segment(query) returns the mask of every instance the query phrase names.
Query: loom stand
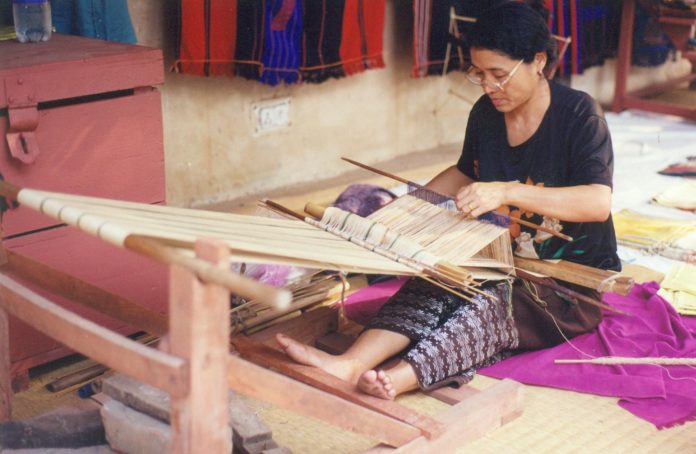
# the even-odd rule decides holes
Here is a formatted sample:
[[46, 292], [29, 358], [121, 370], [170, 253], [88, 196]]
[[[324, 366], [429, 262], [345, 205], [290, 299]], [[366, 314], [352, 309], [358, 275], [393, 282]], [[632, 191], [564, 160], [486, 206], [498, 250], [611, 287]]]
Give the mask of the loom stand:
[[[365, 429], [384, 433], [388, 433], [397, 421], [416, 429], [416, 433], [401, 429], [401, 435], [387, 443], [382, 442], [367, 452], [374, 453], [398, 452], [402, 453], [450, 452], [477, 439], [520, 416], [523, 410], [523, 385], [507, 379], [481, 391], [465, 385], [458, 389], [448, 388], [433, 391], [428, 395], [452, 406], [434, 417], [429, 417], [402, 406], [395, 402], [376, 398], [355, 391], [354, 387], [318, 369], [296, 364], [279, 351], [274, 339], [275, 333], [285, 333], [304, 343], [312, 344], [334, 354], [344, 351], [353, 340], [353, 336], [337, 331], [339, 324], [337, 310], [327, 307], [321, 307], [275, 325], [268, 329], [249, 336], [234, 336], [231, 343], [245, 359], [276, 371], [312, 386], [307, 396], [310, 401], [313, 394], [328, 393], [341, 398], [344, 402], [358, 405], [375, 415], [374, 422], [345, 428], [367, 435]], [[355, 331], [348, 325], [346, 331]], [[343, 411], [334, 408], [334, 414]]]

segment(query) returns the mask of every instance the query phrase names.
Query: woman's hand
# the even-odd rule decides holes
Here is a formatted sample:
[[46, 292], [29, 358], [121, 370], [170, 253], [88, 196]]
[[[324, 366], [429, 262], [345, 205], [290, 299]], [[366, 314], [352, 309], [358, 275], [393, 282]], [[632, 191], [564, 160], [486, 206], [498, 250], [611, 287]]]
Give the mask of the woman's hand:
[[464, 187], [460, 188], [456, 195], [455, 200], [458, 209], [464, 213], [472, 216], [477, 217], [484, 213], [498, 209], [502, 205], [508, 204], [507, 197], [511, 182], [476, 182]]

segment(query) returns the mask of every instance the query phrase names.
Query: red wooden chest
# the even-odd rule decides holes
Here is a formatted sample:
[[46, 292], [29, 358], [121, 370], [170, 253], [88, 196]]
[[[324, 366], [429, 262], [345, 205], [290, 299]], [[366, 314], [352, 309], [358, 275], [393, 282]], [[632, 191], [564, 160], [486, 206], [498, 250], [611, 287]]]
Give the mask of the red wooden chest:
[[[0, 42], [0, 173], [16, 186], [150, 203], [163, 203], [165, 199], [161, 101], [157, 86], [163, 84], [163, 62], [161, 50], [112, 42], [55, 34], [47, 43], [23, 44], [13, 41]], [[120, 250], [28, 209], [20, 207], [6, 213], [2, 221], [4, 246], [80, 278], [156, 311], [165, 312], [167, 304], [166, 268], [126, 251]], [[60, 345], [16, 320], [11, 320], [10, 331], [12, 369], [16, 375], [35, 365], [57, 358], [68, 352]], [[123, 332], [134, 330], [94, 314], [65, 300], [51, 296], [54, 300], [96, 321]]]

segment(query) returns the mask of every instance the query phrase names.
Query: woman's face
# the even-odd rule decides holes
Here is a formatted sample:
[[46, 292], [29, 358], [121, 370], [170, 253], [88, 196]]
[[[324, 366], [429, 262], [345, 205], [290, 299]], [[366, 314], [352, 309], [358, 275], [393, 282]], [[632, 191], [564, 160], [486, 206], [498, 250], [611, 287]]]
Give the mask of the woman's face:
[[533, 97], [541, 85], [539, 83], [540, 79], [539, 72], [543, 67], [542, 57], [538, 56], [530, 63], [512, 59], [506, 55], [487, 49], [472, 48], [470, 51], [472, 64], [468, 78], [479, 79], [483, 82], [481, 86], [484, 91], [490, 98], [494, 106], [498, 111], [506, 113], [513, 111]]

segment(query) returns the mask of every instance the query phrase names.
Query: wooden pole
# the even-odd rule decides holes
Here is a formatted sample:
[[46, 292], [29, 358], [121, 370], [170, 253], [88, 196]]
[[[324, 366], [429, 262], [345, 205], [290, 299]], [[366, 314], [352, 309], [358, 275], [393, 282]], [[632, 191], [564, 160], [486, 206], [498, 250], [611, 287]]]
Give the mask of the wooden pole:
[[163, 389], [174, 395], [183, 395], [188, 387], [188, 379], [186, 372], [185, 361], [140, 344], [82, 317], [52, 302], [23, 286], [3, 273], [0, 273], [0, 307], [37, 330], [49, 336], [68, 347], [112, 368], [152, 385]]
[[2, 308], [0, 308], [0, 421], [6, 421], [11, 419], [11, 402], [12, 395], [11, 382], [9, 332], [8, 313]]
[[[186, 360], [190, 382], [189, 394], [172, 398], [172, 446], [175, 453], [189, 454], [196, 453], [230, 453], [232, 449], [232, 438], [229, 426], [229, 408], [227, 378], [230, 327], [229, 304], [229, 292], [220, 285], [201, 283], [191, 271], [179, 265], [172, 265], [170, 275], [170, 339], [169, 346], [171, 353]], [[229, 265], [229, 250], [222, 242], [211, 240], [198, 240], [195, 245], [196, 257], [221, 268]]]

